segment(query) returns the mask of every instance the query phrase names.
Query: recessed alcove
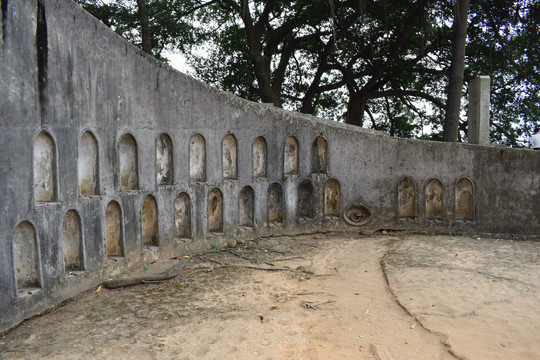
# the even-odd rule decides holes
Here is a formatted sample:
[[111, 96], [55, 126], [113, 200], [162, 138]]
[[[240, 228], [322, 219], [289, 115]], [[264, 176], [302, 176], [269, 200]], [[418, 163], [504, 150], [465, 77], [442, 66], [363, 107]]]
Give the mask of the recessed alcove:
[[147, 246], [159, 246], [159, 230], [158, 211], [157, 204], [155, 198], [151, 195], [147, 195], [143, 203], [141, 212], [142, 234], [143, 244]]
[[174, 209], [175, 237], [180, 238], [192, 238], [191, 213], [191, 203], [190, 198], [188, 194], [183, 192], [176, 197], [174, 204]]
[[138, 157], [137, 144], [133, 136], [129, 134], [125, 134], [119, 141], [119, 157], [120, 179], [121, 191], [129, 190], [133, 190], [137, 189], [139, 184], [138, 175]]
[[17, 225], [13, 234], [13, 263], [16, 280], [17, 292], [18, 296], [30, 295], [41, 287], [39, 268], [39, 259], [38, 244], [34, 227], [31, 223], [24, 221]]
[[317, 137], [314, 141], [312, 145], [311, 154], [311, 173], [328, 173], [328, 160], [327, 145], [327, 141], [322, 137]]
[[444, 209], [444, 191], [442, 183], [437, 179], [431, 179], [428, 183], [425, 190], [425, 195], [426, 217], [429, 219], [443, 219]]
[[161, 134], [156, 141], [156, 181], [157, 185], [173, 185], [173, 144], [171, 138], [166, 134]]
[[253, 177], [267, 177], [267, 144], [265, 138], [261, 136], [256, 138], [253, 144], [253, 149], [252, 153], [253, 161]]
[[223, 232], [223, 198], [222, 194], [220, 190], [215, 188], [209, 193], [208, 200], [208, 230], [211, 232], [215, 232], [219, 233]]
[[334, 179], [331, 179], [326, 182], [325, 186], [324, 195], [324, 215], [334, 217], [339, 217], [340, 213], [340, 185], [338, 181]]
[[55, 144], [51, 136], [43, 130], [37, 137], [34, 143], [33, 152], [33, 170], [34, 192], [34, 198], [36, 203], [49, 202], [54, 202], [56, 199], [56, 153]]
[[122, 211], [120, 206], [117, 202], [113, 200], [107, 206], [105, 214], [105, 237], [107, 256], [124, 256], [124, 252], [123, 245], [124, 241], [123, 236], [123, 228]]
[[85, 131], [81, 137], [79, 142], [78, 153], [78, 176], [80, 192], [82, 196], [99, 194], [99, 150], [98, 143], [93, 133], [89, 131]]
[[312, 219], [314, 216], [314, 189], [311, 181], [306, 179], [301, 182], [298, 188], [298, 217], [301, 219]]
[[238, 177], [237, 172], [237, 143], [236, 139], [233, 134], [229, 134], [225, 136], [222, 142], [222, 162], [223, 178], [230, 179], [235, 179]]
[[284, 153], [284, 175], [296, 175], [298, 172], [298, 143], [296, 139], [292, 136], [287, 138], [285, 142]]
[[455, 215], [456, 219], [465, 220], [474, 220], [474, 190], [472, 182], [466, 178], [462, 178], [457, 181], [455, 188]]
[[270, 185], [268, 192], [268, 219], [269, 223], [282, 223], [283, 221], [284, 206], [283, 201], [283, 192], [281, 184], [277, 182], [275, 182]]
[[252, 227], [254, 226], [254, 215], [255, 201], [254, 190], [250, 186], [246, 186], [241, 190], [239, 198], [239, 226]]
[[190, 140], [189, 155], [189, 169], [190, 179], [193, 181], [198, 181], [202, 182], [206, 181], [206, 151], [205, 140], [203, 136], [199, 134], [194, 134]]
[[80, 271], [84, 270], [83, 255], [83, 247], [81, 225], [80, 218], [76, 210], [68, 210], [65, 215], [62, 224], [62, 239], [64, 258], [64, 262], [65, 272], [68, 273], [75, 271]]
[[405, 177], [399, 182], [398, 189], [398, 219], [412, 219], [416, 218], [416, 186], [413, 180], [409, 177]]

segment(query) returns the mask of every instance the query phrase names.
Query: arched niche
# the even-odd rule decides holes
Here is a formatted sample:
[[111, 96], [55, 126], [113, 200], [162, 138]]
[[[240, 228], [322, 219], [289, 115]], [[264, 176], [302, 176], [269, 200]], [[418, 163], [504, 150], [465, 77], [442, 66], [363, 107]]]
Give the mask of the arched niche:
[[69, 210], [64, 217], [62, 225], [62, 239], [64, 258], [64, 266], [66, 272], [75, 271], [82, 271], [84, 267], [83, 264], [83, 248], [81, 226], [79, 214], [74, 210]]
[[137, 189], [139, 184], [138, 179], [138, 155], [136, 142], [133, 136], [129, 134], [125, 134], [120, 140], [119, 145], [119, 159], [120, 173], [121, 191]]
[[437, 179], [433, 179], [428, 182], [425, 191], [425, 195], [426, 217], [432, 219], [443, 219], [444, 209], [444, 191], [442, 183]]
[[283, 192], [281, 184], [277, 182], [270, 184], [268, 195], [268, 221], [271, 223], [282, 223], [283, 221], [284, 206], [283, 201]]
[[246, 186], [241, 190], [239, 198], [239, 226], [254, 227], [254, 201], [255, 203], [254, 194], [254, 190], [250, 186]]
[[220, 190], [215, 188], [209, 193], [208, 200], [208, 228], [210, 232], [223, 232], [223, 199], [222, 194]]
[[398, 186], [398, 218], [416, 218], [416, 186], [413, 180], [408, 177], [404, 177], [400, 182]]
[[306, 179], [301, 182], [298, 188], [298, 214], [299, 218], [313, 219], [314, 215], [314, 189], [311, 181]]
[[314, 141], [312, 145], [311, 154], [311, 161], [312, 173], [328, 173], [328, 160], [327, 145], [327, 141], [322, 137], [317, 137]]
[[43, 130], [37, 137], [34, 143], [33, 154], [33, 169], [34, 191], [34, 198], [36, 202], [53, 202], [56, 198], [56, 153], [54, 141], [50, 135]]
[[267, 177], [267, 144], [265, 138], [261, 136], [256, 138], [253, 144], [253, 149], [252, 153], [253, 161], [253, 173], [254, 177]]
[[338, 181], [334, 179], [331, 179], [326, 182], [325, 186], [324, 195], [324, 214], [328, 216], [335, 216], [340, 217], [340, 185]]
[[175, 236], [179, 238], [192, 238], [191, 215], [191, 202], [188, 194], [182, 191], [177, 197], [174, 202], [175, 220]]
[[237, 143], [236, 139], [233, 134], [229, 134], [225, 136], [222, 142], [222, 160], [223, 174], [223, 178], [236, 179], [238, 175], [237, 174]]
[[144, 245], [153, 246], [159, 246], [159, 234], [158, 211], [157, 204], [155, 198], [151, 195], [147, 195], [143, 203], [141, 215], [142, 221], [142, 236]]
[[105, 228], [106, 248], [108, 256], [124, 256], [123, 242], [123, 229], [122, 212], [119, 204], [115, 201], [111, 201], [107, 206], [105, 214]]
[[173, 185], [173, 144], [171, 138], [166, 134], [161, 134], [156, 141], [156, 183], [159, 185]]
[[455, 188], [455, 213], [456, 219], [467, 220], [474, 220], [474, 190], [472, 182], [466, 178], [462, 178], [457, 181]]
[[78, 176], [80, 192], [81, 195], [95, 195], [99, 193], [99, 158], [98, 156], [99, 152], [98, 143], [92, 132], [87, 131], [83, 133], [79, 142], [78, 153]]
[[298, 173], [298, 144], [297, 140], [293, 137], [288, 137], [285, 142], [284, 157], [284, 175], [294, 175]]
[[17, 290], [17, 295], [27, 295], [37, 288], [41, 288], [39, 269], [39, 261], [38, 244], [34, 227], [31, 223], [24, 221], [17, 225], [13, 234], [13, 261]]
[[203, 136], [199, 134], [196, 134], [191, 137], [189, 152], [190, 156], [189, 169], [190, 179], [194, 181], [206, 181], [206, 165], [205, 140]]

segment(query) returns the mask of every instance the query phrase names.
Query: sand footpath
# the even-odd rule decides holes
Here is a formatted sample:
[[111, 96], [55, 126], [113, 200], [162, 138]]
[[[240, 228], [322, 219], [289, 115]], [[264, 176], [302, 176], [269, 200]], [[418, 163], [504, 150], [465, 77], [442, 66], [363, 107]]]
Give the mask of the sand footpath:
[[[190, 263], [175, 280], [114, 290], [97, 289], [43, 316], [29, 320], [0, 338], [0, 358], [11, 359], [270, 359], [389, 359], [397, 360], [470, 359], [540, 359], [539, 325], [540, 321], [540, 242], [533, 242], [441, 236], [402, 236], [305, 235], [262, 239], [226, 249], [213, 248], [192, 258]], [[169, 260], [168, 264], [154, 264], [157, 270], [178, 260]]]

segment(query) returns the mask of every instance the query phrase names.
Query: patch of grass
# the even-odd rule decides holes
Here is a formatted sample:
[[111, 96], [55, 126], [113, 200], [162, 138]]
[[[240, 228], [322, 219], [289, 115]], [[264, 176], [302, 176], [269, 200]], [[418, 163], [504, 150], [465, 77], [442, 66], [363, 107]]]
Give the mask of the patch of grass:
[[212, 252], [217, 253], [215, 254], [219, 254], [221, 253], [221, 249], [215, 244], [212, 244], [211, 247]]

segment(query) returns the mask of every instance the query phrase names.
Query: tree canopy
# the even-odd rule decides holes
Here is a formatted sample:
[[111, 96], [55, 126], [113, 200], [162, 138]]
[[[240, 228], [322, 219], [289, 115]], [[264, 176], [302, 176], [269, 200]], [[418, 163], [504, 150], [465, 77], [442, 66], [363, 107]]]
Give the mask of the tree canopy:
[[[125, 38], [139, 46], [143, 44], [141, 5], [146, 7], [148, 15], [148, 36], [152, 55], [164, 60], [164, 50], [180, 51], [186, 56], [195, 76], [212, 85], [250, 100], [268, 102], [278, 106], [388, 132], [394, 136], [442, 140], [444, 125], [450, 114], [454, 116], [461, 141], [467, 138], [466, 100], [452, 106], [449, 91], [453, 90], [458, 99], [466, 97], [468, 81], [479, 75], [489, 75], [492, 79], [491, 102], [491, 141], [511, 146], [524, 146], [520, 142], [540, 116], [540, 3], [530, 0], [513, 1], [503, 0], [469, 2], [462, 0], [451, 1], [417, 0], [299, 0], [293, 1], [265, 0], [76, 0], [86, 9]], [[456, 53], [456, 31], [454, 25], [464, 14], [466, 23], [465, 52], [461, 69], [462, 81], [453, 83], [449, 80]], [[453, 9], [462, 6], [460, 14]]]

